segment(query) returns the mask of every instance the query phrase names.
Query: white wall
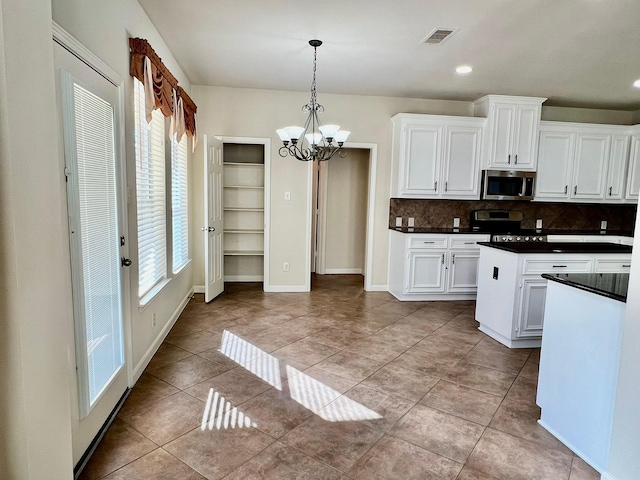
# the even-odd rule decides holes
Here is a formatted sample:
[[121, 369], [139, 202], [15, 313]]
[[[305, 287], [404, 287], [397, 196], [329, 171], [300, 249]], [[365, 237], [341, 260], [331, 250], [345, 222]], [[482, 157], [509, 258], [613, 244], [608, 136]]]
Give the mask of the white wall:
[[366, 237], [367, 193], [369, 166], [369, 150], [357, 149], [347, 149], [347, 155], [344, 159], [337, 156], [323, 165], [327, 167], [326, 232], [325, 267], [328, 273], [341, 273], [345, 271], [364, 270]]
[[0, 0], [0, 197], [0, 316], [3, 330], [0, 336], [0, 477], [9, 479], [72, 479], [70, 389], [69, 380], [72, 312], [69, 294], [66, 230], [63, 208], [64, 191], [60, 183], [61, 172], [57, 161], [58, 143], [51, 35], [51, 5], [49, 0]]
[[[640, 363], [640, 300], [640, 248], [635, 248], [632, 255], [632, 259], [625, 318], [623, 325], [623, 334], [615, 409], [608, 470], [611, 480], [637, 480], [640, 476], [640, 457], [638, 449], [640, 445], [640, 377], [639, 373]], [[637, 218], [634, 237], [638, 238], [640, 234], [640, 218]]]
[[[158, 338], [192, 289], [192, 263], [183, 269], [147, 306], [142, 312], [139, 308], [137, 258], [137, 238], [135, 192], [135, 168], [133, 98], [133, 79], [129, 74], [130, 58], [128, 40], [130, 36], [146, 38], [157, 53], [185, 90], [190, 91], [190, 83], [144, 11], [136, 0], [111, 0], [107, 2], [98, 0], [52, 0], [53, 18], [56, 22], [120, 75], [124, 82], [125, 94], [125, 137], [128, 192], [131, 200], [128, 210], [128, 235], [129, 255], [133, 262], [130, 272], [130, 317], [128, 333], [131, 343], [132, 354], [129, 360], [135, 378], [141, 373], [157, 345]], [[74, 443], [74, 462], [78, 461], [84, 450], [82, 446], [85, 442]], [[70, 277], [70, 268], [68, 264], [59, 271], [66, 282]], [[79, 422], [77, 408], [72, 408], [73, 425]], [[157, 317], [156, 327], [152, 328], [151, 319], [154, 312]], [[62, 232], [67, 242], [66, 224], [62, 223]], [[71, 291], [67, 290], [64, 296], [70, 300]], [[68, 247], [63, 255], [68, 263]], [[75, 385], [71, 392], [75, 401]], [[61, 207], [66, 208], [63, 196]], [[73, 374], [70, 381], [76, 381]], [[62, 183], [61, 175], [56, 176]]]

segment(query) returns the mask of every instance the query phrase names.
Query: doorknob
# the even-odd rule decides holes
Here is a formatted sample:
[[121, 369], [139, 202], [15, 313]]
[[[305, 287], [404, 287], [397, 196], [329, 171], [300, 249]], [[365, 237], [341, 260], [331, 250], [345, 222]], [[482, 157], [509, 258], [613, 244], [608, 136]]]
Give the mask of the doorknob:
[[122, 266], [128, 267], [132, 265], [132, 261], [130, 259], [123, 257], [121, 257], [121, 262]]
[[201, 227], [201, 231], [207, 232], [211, 232], [215, 231], [215, 227]]

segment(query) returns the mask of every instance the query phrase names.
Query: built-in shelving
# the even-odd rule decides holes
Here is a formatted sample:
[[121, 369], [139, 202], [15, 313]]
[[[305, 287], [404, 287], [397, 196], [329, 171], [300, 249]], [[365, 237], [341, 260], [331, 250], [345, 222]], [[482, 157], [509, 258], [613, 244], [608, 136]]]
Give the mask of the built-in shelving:
[[264, 187], [265, 183], [264, 154], [264, 145], [246, 144], [224, 144], [224, 176], [223, 207], [225, 214], [224, 241], [225, 281], [262, 281], [264, 277]]

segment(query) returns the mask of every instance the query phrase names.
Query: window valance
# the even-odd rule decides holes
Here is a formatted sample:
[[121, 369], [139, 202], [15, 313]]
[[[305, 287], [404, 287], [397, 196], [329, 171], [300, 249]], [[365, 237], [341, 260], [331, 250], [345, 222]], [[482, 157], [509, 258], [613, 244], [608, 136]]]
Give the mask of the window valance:
[[194, 149], [197, 142], [196, 114], [197, 108], [195, 104], [168, 69], [146, 40], [141, 38], [130, 38], [129, 42], [131, 54], [130, 74], [143, 83], [145, 89], [146, 109], [147, 121], [151, 119], [151, 112], [155, 109], [160, 109], [165, 117], [171, 117], [171, 137], [176, 132], [179, 142], [183, 134], [192, 137]]

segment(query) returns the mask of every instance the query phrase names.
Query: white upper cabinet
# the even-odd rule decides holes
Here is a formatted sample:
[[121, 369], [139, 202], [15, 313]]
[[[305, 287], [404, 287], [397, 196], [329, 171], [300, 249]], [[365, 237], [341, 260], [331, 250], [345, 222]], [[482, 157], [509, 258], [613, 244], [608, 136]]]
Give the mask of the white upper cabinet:
[[629, 158], [629, 162], [628, 171], [625, 194], [625, 198], [628, 200], [638, 201], [640, 190], [640, 133], [632, 135], [631, 140], [631, 150]]
[[615, 202], [620, 203], [625, 201], [625, 180], [629, 155], [629, 140], [628, 127], [606, 125], [582, 124], [559, 122], [541, 122], [539, 141], [535, 200], [589, 202], [599, 203], [606, 202]]
[[496, 95], [488, 95], [474, 102], [474, 115], [487, 118], [486, 140], [484, 156], [483, 169], [536, 171], [538, 131], [540, 122], [542, 104], [547, 98], [529, 97], [519, 97]]
[[480, 159], [482, 151], [482, 135], [484, 120], [476, 118], [406, 114], [394, 115], [393, 154], [394, 164], [392, 182], [392, 196], [399, 198], [443, 198], [480, 199]]

